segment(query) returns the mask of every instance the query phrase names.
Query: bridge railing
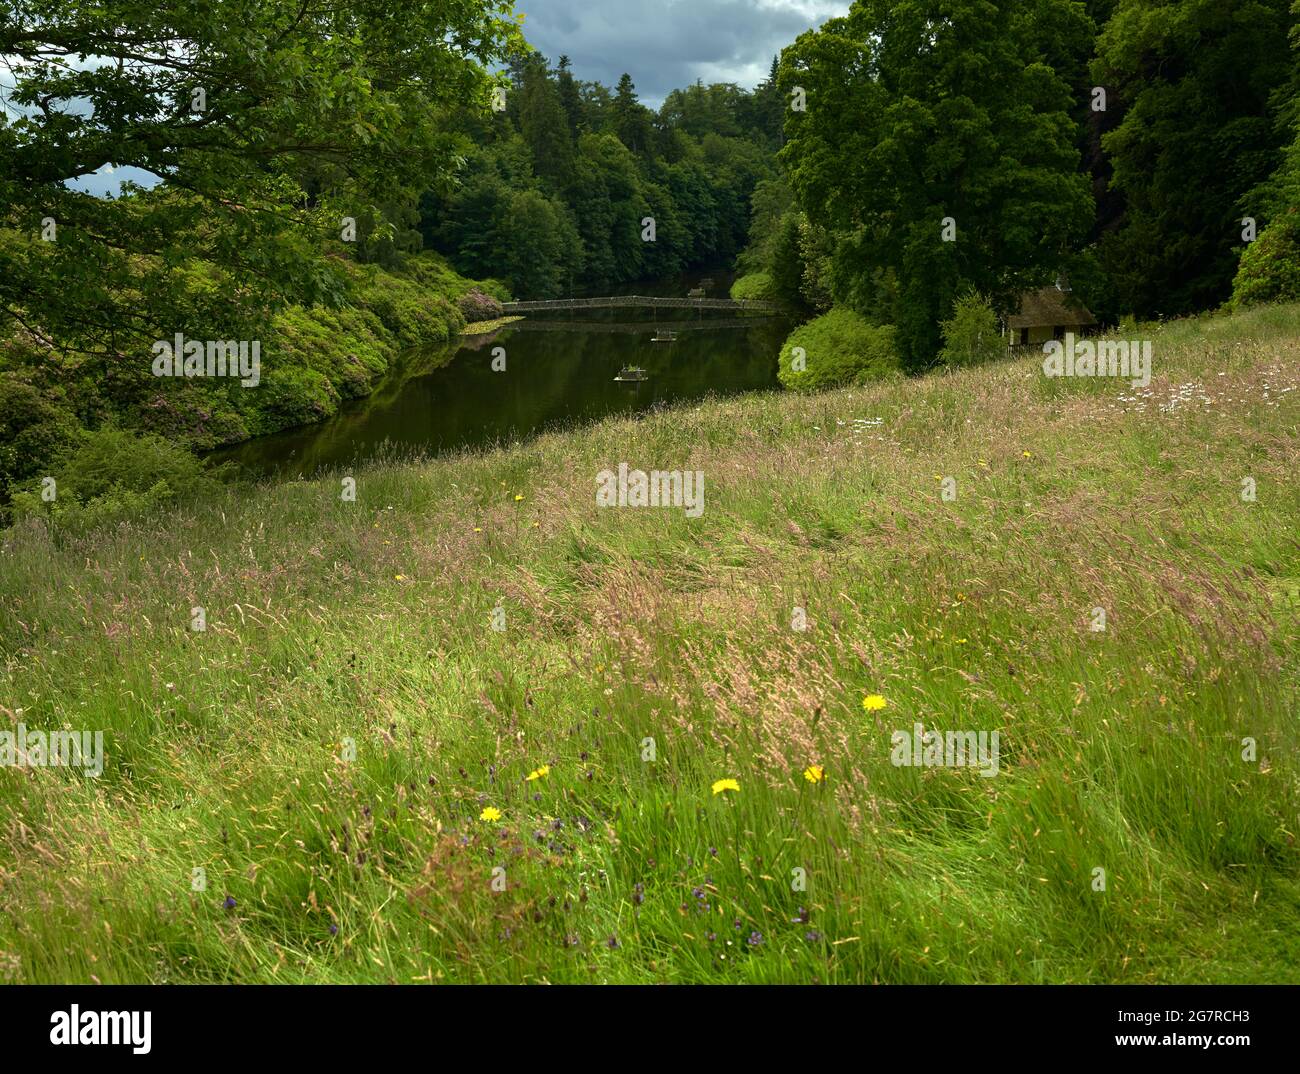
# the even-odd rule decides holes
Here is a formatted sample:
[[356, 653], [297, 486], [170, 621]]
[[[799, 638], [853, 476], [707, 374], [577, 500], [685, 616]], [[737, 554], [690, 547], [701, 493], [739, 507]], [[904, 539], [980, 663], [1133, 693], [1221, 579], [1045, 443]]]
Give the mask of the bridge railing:
[[633, 307], [645, 307], [738, 310], [761, 312], [776, 312], [778, 307], [771, 303], [760, 300], [747, 300], [642, 296], [631, 295], [588, 298], [522, 301], [502, 303], [505, 313], [567, 309]]

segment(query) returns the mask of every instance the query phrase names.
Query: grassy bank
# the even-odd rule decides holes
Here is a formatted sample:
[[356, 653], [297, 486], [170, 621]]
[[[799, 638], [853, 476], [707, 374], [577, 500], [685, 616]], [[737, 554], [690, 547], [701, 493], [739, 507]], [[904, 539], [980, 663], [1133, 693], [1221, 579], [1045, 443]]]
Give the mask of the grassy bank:
[[[97, 781], [59, 768], [0, 770], [0, 975], [19, 981], [1300, 981], [1300, 758], [1297, 753], [1300, 580], [1300, 306], [1173, 324], [1155, 332], [1154, 378], [1148, 391], [1114, 381], [1046, 380], [1032, 357], [932, 378], [812, 395], [753, 395], [600, 424], [503, 451], [428, 462], [396, 460], [356, 473], [356, 502], [340, 500], [341, 474], [247, 491], [108, 529], [51, 533], [37, 520], [5, 533], [0, 551], [0, 725], [104, 730], [106, 763]], [[705, 512], [596, 508], [595, 474], [619, 464], [704, 472]], [[1001, 732], [1000, 772], [891, 765], [891, 731], [928, 728]]]

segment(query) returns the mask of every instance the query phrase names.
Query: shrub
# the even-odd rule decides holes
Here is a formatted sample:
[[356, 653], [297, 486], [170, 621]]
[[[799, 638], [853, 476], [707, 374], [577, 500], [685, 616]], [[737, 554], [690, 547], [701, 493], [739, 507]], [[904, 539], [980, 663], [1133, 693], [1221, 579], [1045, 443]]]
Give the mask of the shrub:
[[[849, 309], [835, 308], [798, 328], [787, 339], [780, 354], [778, 376], [784, 386], [795, 390], [810, 391], [866, 382], [898, 373], [900, 366], [893, 325], [875, 326]], [[795, 348], [804, 348], [804, 370], [796, 369]]]
[[954, 301], [952, 316], [941, 324], [943, 346], [940, 352], [940, 359], [946, 365], [955, 367], [977, 364], [995, 357], [1003, 347], [996, 315], [987, 299], [976, 292], [971, 292]]
[[776, 297], [774, 281], [768, 273], [762, 272], [756, 272], [739, 277], [733, 284], [730, 291], [730, 298], [737, 300], [771, 300]]
[[74, 443], [80, 428], [78, 421], [70, 411], [48, 398], [14, 372], [0, 372], [0, 502], [4, 499], [10, 489], [46, 472], [53, 461]]
[[425, 278], [439, 282], [429, 283], [393, 273], [377, 274], [374, 280], [357, 290], [353, 299], [362, 309], [372, 312], [378, 319], [380, 326], [393, 337], [382, 342], [390, 347], [393, 342], [404, 348], [446, 341], [463, 328], [463, 317], [438, 288], [448, 285], [427, 268], [423, 271]]
[[1267, 225], [1252, 244], [1248, 245], [1242, 255], [1233, 285], [1232, 306], [1239, 307], [1270, 301], [1300, 300], [1300, 211], [1292, 210]]
[[255, 435], [319, 421], [333, 414], [341, 401], [339, 393], [330, 379], [314, 369], [291, 365], [263, 370], [263, 378], [257, 394], [257, 407], [249, 422], [250, 428]]
[[457, 307], [467, 323], [472, 323], [497, 319], [503, 315], [502, 303], [492, 296], [477, 288], [472, 288], [457, 300]]
[[48, 476], [55, 478], [55, 498], [47, 503], [41, 496], [43, 477], [13, 496], [14, 516], [51, 515], [73, 523], [92, 524], [182, 498], [209, 493], [216, 478], [190, 451], [153, 434], [138, 435], [125, 430], [106, 428], [81, 434], [77, 443], [59, 459]]

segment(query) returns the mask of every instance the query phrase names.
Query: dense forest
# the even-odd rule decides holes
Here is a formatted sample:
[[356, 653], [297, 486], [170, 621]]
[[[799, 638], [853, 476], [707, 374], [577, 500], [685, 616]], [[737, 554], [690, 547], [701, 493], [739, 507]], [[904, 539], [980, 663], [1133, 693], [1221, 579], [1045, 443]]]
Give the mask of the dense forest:
[[[839, 305], [868, 325], [894, 325], [899, 361], [907, 371], [994, 354], [999, 322], [1025, 290], [1062, 280], [1103, 322], [1182, 316], [1225, 303], [1300, 296], [1300, 11], [1294, 0], [1180, 0], [1031, 0], [1027, 2], [858, 0], [848, 14], [802, 36], [782, 54], [778, 84], [789, 106], [780, 158], [796, 199], [792, 209], [780, 197], [754, 198], [755, 235], [766, 236], [765, 249], [748, 254], [764, 289], [819, 310]], [[837, 346], [857, 346], [841, 328]]]
[[[513, 64], [503, 110], [487, 116], [465, 116], [459, 131], [472, 143], [450, 189], [430, 190], [419, 201], [418, 230], [426, 245], [446, 254], [461, 273], [503, 279], [519, 297], [546, 298], [647, 277], [672, 275], [691, 265], [733, 258], [746, 242], [754, 187], [774, 178], [784, 110], [773, 76], [751, 93], [731, 84], [696, 84], [670, 93], [656, 114], [639, 102], [631, 76], [624, 74], [614, 89], [577, 78], [563, 55], [553, 69], [536, 53]], [[408, 230], [407, 243], [414, 249], [416, 236]]]

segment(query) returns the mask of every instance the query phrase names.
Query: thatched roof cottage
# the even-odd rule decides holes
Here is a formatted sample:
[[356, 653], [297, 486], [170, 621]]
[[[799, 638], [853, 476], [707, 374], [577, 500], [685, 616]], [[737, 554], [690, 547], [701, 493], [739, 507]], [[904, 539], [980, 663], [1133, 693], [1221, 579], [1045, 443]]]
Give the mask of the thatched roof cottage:
[[1023, 294], [1018, 311], [1007, 318], [1006, 336], [1010, 347], [1041, 344], [1053, 339], [1063, 339], [1067, 331], [1082, 335], [1099, 324], [1097, 319], [1082, 303], [1073, 297], [1067, 286], [1059, 284]]

